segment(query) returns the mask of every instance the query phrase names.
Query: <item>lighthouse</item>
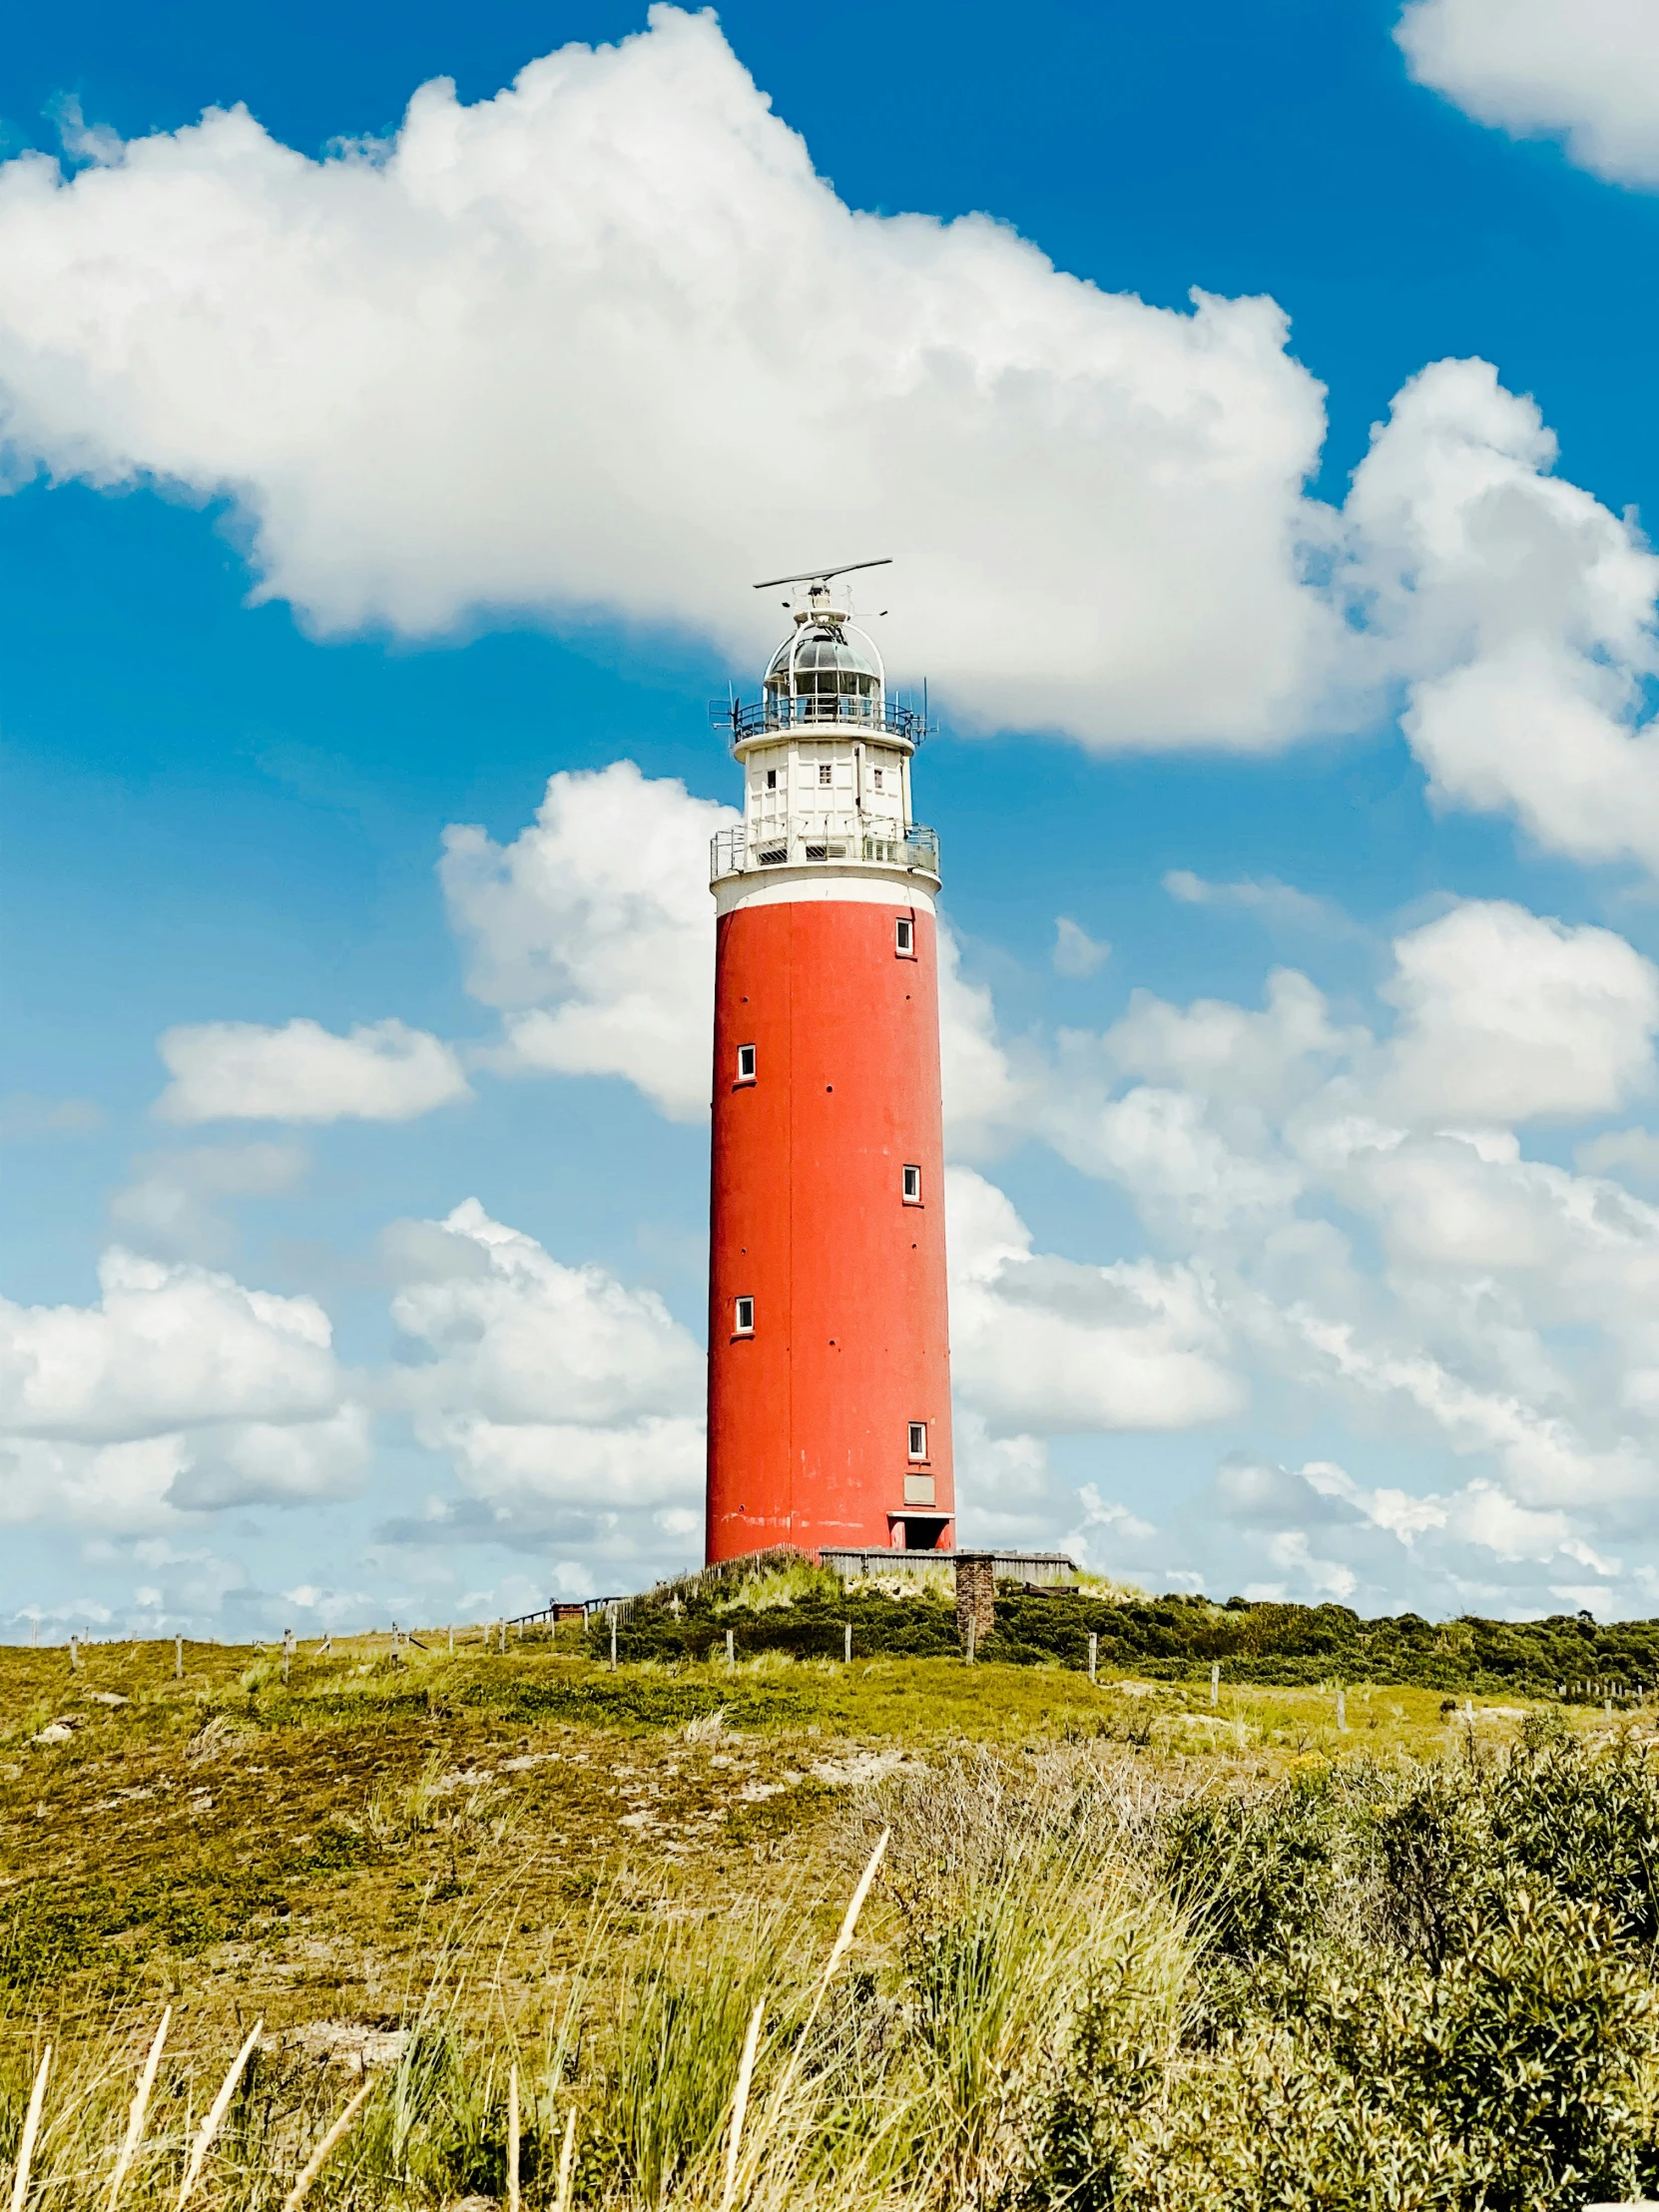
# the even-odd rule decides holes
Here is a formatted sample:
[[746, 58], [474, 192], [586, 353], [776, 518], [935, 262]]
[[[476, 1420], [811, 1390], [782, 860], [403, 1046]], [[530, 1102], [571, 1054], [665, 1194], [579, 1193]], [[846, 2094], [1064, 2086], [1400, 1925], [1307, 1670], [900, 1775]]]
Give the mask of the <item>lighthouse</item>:
[[711, 1563], [772, 1547], [950, 1550], [953, 1510], [936, 947], [937, 837], [911, 818], [911, 764], [926, 718], [888, 699], [881, 654], [852, 620], [843, 568], [773, 581], [808, 587], [766, 672], [760, 702], [721, 709], [744, 780], [743, 823], [715, 837], [710, 861], [717, 936], [711, 1195], [707, 1559]]

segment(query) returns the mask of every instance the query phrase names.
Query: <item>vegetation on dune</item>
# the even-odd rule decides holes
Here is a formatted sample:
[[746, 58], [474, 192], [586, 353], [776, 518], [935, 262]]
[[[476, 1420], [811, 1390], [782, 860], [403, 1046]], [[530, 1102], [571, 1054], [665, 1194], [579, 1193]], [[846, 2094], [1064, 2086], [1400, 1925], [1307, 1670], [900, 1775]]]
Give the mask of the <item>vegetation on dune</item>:
[[[201, 2152], [188, 2211], [280, 2212], [331, 2125], [346, 2122], [310, 2180], [306, 2205], [361, 2212], [457, 2207], [1537, 2212], [1659, 2189], [1659, 1788], [1644, 1716], [1553, 1697], [1556, 1679], [1617, 1681], [1593, 1623], [1515, 1631], [1531, 1666], [1569, 1633], [1581, 1667], [1553, 1678], [1544, 1705], [1472, 1701], [1501, 1674], [1475, 1622], [1418, 1639], [1423, 1683], [1389, 1686], [1309, 1641], [1369, 1627], [1336, 1608], [1208, 1607], [1132, 1594], [998, 1592], [998, 1629], [968, 1666], [941, 1578], [846, 1589], [796, 1560], [696, 1581], [640, 1602], [610, 1628], [483, 1639], [380, 1637], [293, 1655], [171, 1645], [0, 1652], [0, 2187], [14, 2175], [40, 2083], [28, 2212], [177, 2212], [189, 2159]], [[1100, 1681], [1081, 1674], [1077, 1636], [1181, 1631], [1185, 1656], [1125, 1659], [1101, 1637]], [[119, 2206], [110, 2186], [145, 2051], [171, 2021]], [[1279, 1655], [1225, 1661], [1213, 1705], [1203, 1637], [1252, 1625]], [[844, 1902], [884, 1831], [888, 1841], [850, 1947], [831, 1951]], [[1249, 1663], [1311, 1678], [1273, 1685], [1242, 1678]]]
[[[1228, 1682], [1296, 1685], [1338, 1680], [1595, 1703], [1659, 1685], [1659, 1621], [1598, 1624], [1587, 1613], [1516, 1624], [1471, 1617], [1435, 1624], [1409, 1613], [1366, 1621], [1348, 1607], [1138, 1593], [1058, 1586], [1041, 1590], [1005, 1581], [998, 1586], [996, 1629], [980, 1646], [980, 1657], [994, 1663], [1086, 1667], [1092, 1634], [1101, 1667], [1158, 1679], [1195, 1679], [1219, 1663]], [[948, 1577], [926, 1588], [876, 1575], [847, 1586], [837, 1576], [774, 1554], [777, 1563], [761, 1576], [718, 1571], [668, 1584], [620, 1609], [618, 1651], [626, 1659], [707, 1659], [731, 1632], [737, 1652], [786, 1651], [800, 1658], [840, 1656], [847, 1623], [858, 1655], [929, 1656], [957, 1651]], [[588, 1627], [588, 1647], [598, 1657], [609, 1649], [609, 1623], [601, 1616]]]
[[[1659, 2186], [1658, 1783], [1629, 1733], [1588, 1739], [1539, 1714], [1506, 1749], [1444, 1758], [1305, 1762], [1277, 1779], [1155, 1759], [1109, 1740], [1017, 1750], [959, 1745], [840, 1803], [824, 1837], [830, 1916], [803, 1911], [800, 1891], [643, 1911], [613, 1889], [563, 1908], [562, 1941], [529, 1980], [503, 1980], [482, 1926], [469, 1951], [445, 1951], [387, 2030], [364, 2097], [308, 2187], [311, 2207], [437, 2206], [479, 2196], [544, 2207], [873, 2206], [908, 2212], [957, 2207], [1363, 2212], [1539, 2212]], [[295, 2036], [274, 2035], [247, 2058], [203, 2164], [200, 2197], [232, 2212], [276, 2212], [357, 2082]], [[152, 2017], [122, 2011], [58, 2059], [42, 2099], [28, 2200], [46, 2212], [105, 2203]], [[246, 2031], [229, 2023], [165, 2051], [122, 2203], [176, 2207], [190, 2145]], [[17, 2161], [46, 2031], [15, 2011], [0, 2067], [0, 2160]], [[879, 1866], [860, 1919], [830, 1947], [835, 1911], [867, 1861]]]

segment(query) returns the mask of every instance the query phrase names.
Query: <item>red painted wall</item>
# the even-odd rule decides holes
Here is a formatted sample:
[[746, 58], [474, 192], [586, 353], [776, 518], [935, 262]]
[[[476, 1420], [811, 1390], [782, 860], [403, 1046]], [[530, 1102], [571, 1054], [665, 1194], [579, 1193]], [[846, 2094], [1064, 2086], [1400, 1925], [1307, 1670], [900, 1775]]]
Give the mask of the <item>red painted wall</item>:
[[[707, 1555], [711, 1562], [778, 1544], [886, 1546], [902, 1513], [906, 1471], [932, 1472], [936, 1492], [930, 1527], [917, 1514], [911, 1540], [950, 1542], [953, 1510], [935, 929], [932, 916], [904, 905], [813, 900], [742, 907], [718, 921], [714, 1068]], [[923, 1471], [907, 1462], [907, 1423], [926, 1420], [929, 1456]], [[733, 1338], [734, 1301], [756, 1299], [755, 1336]], [[922, 1167], [922, 1205], [902, 1204], [903, 1164]], [[895, 918], [913, 918], [915, 957], [895, 955]], [[752, 1042], [758, 1051], [755, 1083], [738, 1081], [738, 1048]]]

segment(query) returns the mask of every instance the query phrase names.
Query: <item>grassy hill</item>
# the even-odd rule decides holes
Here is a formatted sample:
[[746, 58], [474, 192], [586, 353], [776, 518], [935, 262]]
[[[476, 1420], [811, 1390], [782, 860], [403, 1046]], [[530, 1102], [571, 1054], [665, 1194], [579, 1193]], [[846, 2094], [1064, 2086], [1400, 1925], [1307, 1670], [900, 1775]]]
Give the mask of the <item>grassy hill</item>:
[[[841, 1589], [795, 1569], [662, 1592], [627, 1611], [613, 1673], [606, 1627], [471, 1640], [360, 1638], [295, 1655], [191, 1645], [179, 1680], [171, 1644], [0, 1651], [0, 2180], [15, 2157], [41, 2052], [54, 2044], [30, 2204], [101, 2207], [143, 2051], [170, 2006], [169, 2038], [125, 2203], [176, 2203], [188, 2145], [232, 2056], [263, 2020], [202, 2172], [205, 2199], [276, 2212], [308, 2150], [368, 2069], [369, 2094], [310, 2202], [436, 2206], [508, 2194], [509, 2080], [518, 2070], [520, 2195], [531, 2206], [724, 2202], [733, 2092], [756, 2003], [755, 2118], [736, 2199], [919, 2207], [979, 2203], [1547, 2206], [1656, 2182], [1658, 1791], [1648, 1773], [1647, 1714], [1517, 1695], [1576, 1655], [1580, 1682], [1636, 1681], [1647, 1647], [1635, 1631], [1360, 1623], [1343, 1611], [1002, 1592], [996, 1639], [967, 1667], [941, 1590]], [[850, 1946], [816, 1999], [846, 1901], [880, 1831], [891, 1837]], [[1529, 2083], [1525, 2108], [1492, 2104], [1489, 2080]], [[1080, 1671], [1090, 1630], [1101, 1638], [1098, 1682]]]

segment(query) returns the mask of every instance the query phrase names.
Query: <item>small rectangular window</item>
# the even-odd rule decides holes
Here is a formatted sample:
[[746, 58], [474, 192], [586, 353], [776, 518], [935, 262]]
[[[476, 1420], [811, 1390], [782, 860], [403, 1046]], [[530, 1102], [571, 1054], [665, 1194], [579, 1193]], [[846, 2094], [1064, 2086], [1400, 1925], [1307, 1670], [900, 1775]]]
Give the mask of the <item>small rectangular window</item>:
[[766, 773], [766, 789], [771, 790], [777, 790], [778, 773], [776, 769], [769, 769]]
[[734, 1300], [734, 1313], [733, 1334], [738, 1336], [753, 1335], [755, 1328], [755, 1300], [751, 1297], [740, 1297]]
[[755, 1080], [757, 1068], [757, 1048], [753, 1043], [741, 1045], [738, 1049], [737, 1062], [738, 1071], [737, 1078], [738, 1082], [750, 1082]]
[[907, 1164], [902, 1167], [902, 1196], [904, 1204], [917, 1205], [921, 1204], [921, 1171], [919, 1165]]
[[908, 1457], [913, 1461], [925, 1461], [927, 1457], [927, 1438], [926, 1423], [922, 1421], [913, 1421], [908, 1424]]
[[908, 917], [898, 917], [895, 922], [895, 952], [898, 957], [914, 957], [914, 921]]
[[829, 763], [819, 765], [818, 780], [821, 787], [831, 785], [832, 770]]
[[882, 770], [877, 767], [872, 769], [872, 788], [878, 791], [882, 789]]

